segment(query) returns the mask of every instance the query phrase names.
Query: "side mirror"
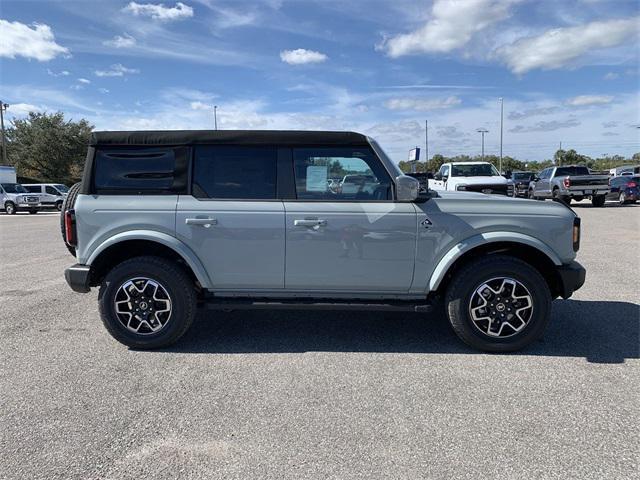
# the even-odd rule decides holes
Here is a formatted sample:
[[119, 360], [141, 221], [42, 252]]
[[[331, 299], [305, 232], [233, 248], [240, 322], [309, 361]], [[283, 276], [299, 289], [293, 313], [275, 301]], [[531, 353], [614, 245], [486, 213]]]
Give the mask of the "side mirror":
[[433, 179], [438, 181], [442, 180], [442, 175], [439, 173], [437, 173], [433, 175]]
[[396, 182], [397, 201], [402, 202], [413, 202], [418, 198], [419, 194], [420, 184], [418, 180], [412, 177], [404, 175], [400, 175], [395, 178]]
[[448, 180], [448, 176], [444, 175], [446, 176], [441, 176], [441, 180], [445, 182]]
[[533, 181], [536, 182], [540, 180], [541, 179], [537, 176], [535, 176], [534, 178], [533, 176]]

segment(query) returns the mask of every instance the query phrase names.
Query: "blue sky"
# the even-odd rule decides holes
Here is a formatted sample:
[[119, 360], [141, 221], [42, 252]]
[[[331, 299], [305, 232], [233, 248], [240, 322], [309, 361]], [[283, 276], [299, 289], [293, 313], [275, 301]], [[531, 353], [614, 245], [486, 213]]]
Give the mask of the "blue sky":
[[10, 105], [8, 118], [24, 116], [28, 110], [62, 111], [72, 118], [87, 118], [99, 129], [142, 129], [213, 128], [213, 105], [218, 105], [218, 126], [229, 129], [308, 129], [355, 130], [374, 136], [396, 161], [406, 159], [409, 148], [424, 145], [424, 122], [429, 121], [430, 154], [479, 154], [480, 145], [479, 127], [487, 128], [486, 153], [499, 152], [500, 97], [504, 97], [504, 154], [530, 160], [550, 158], [559, 144], [593, 156], [640, 152], [639, 6], [635, 0], [529, 0], [342, 1], [268, 0], [254, 2], [211, 0], [157, 1], [67, 1], [3, 0], [0, 15], [0, 97]]

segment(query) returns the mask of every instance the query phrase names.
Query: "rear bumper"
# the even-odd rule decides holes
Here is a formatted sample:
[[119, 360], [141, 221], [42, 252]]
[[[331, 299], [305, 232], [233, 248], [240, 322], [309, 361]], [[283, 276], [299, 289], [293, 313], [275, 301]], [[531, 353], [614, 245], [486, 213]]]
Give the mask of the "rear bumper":
[[90, 266], [78, 264], [75, 264], [65, 270], [65, 279], [66, 281], [73, 291], [80, 293], [88, 293], [90, 290], [89, 279], [90, 281]]
[[586, 271], [582, 265], [575, 261], [571, 261], [573, 262], [557, 267], [557, 271], [560, 279], [560, 296], [565, 299], [571, 297], [574, 292], [584, 285], [586, 277]]

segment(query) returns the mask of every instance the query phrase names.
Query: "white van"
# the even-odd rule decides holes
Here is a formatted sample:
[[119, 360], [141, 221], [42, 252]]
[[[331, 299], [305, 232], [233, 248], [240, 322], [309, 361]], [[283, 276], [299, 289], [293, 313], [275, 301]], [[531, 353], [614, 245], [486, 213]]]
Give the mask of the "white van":
[[30, 193], [38, 193], [41, 201], [41, 208], [56, 208], [59, 212], [62, 208], [62, 205], [69, 189], [65, 184], [59, 184], [47, 183], [45, 184], [23, 184], [23, 187]]

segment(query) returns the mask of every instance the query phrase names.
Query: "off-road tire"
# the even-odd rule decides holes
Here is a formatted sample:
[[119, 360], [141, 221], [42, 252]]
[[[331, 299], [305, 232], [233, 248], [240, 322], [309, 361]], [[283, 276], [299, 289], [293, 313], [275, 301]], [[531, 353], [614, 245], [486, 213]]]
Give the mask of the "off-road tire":
[[66, 243], [65, 228], [65, 212], [74, 208], [75, 204], [79, 191], [81, 187], [81, 183], [76, 183], [70, 188], [66, 198], [65, 199], [60, 210], [60, 227], [62, 238], [65, 244], [71, 255], [76, 256], [76, 248]]
[[595, 195], [597, 196], [592, 196], [592, 200], [591, 201], [593, 206], [596, 207], [604, 207], [605, 203], [605, 195]]
[[10, 201], [7, 201], [4, 206], [5, 212], [9, 215], [15, 215], [17, 211], [16, 207], [14, 203]]
[[[132, 258], [121, 263], [112, 269], [103, 280], [99, 290], [98, 300], [101, 319], [108, 332], [119, 342], [131, 348], [145, 350], [165, 347], [171, 345], [184, 335], [191, 325], [196, 314], [197, 302], [196, 290], [192, 280], [181, 266], [173, 261], [153, 256], [143, 256]], [[137, 277], [144, 277], [160, 283], [167, 292], [171, 301], [171, 315], [165, 326], [157, 332], [143, 335], [135, 333], [127, 329], [120, 321], [115, 311], [115, 299], [119, 288], [128, 280]]]
[[[490, 255], [471, 262], [456, 272], [445, 294], [445, 308], [452, 327], [457, 336], [470, 346], [476, 349], [491, 352], [507, 352], [519, 350], [531, 344], [543, 335], [550, 317], [552, 297], [546, 281], [536, 269], [522, 260], [507, 255]], [[492, 337], [482, 332], [474, 325], [469, 312], [471, 298], [476, 289], [484, 282], [502, 276], [512, 278], [525, 286], [531, 294], [533, 306], [531, 317], [523, 330], [510, 337]]]

